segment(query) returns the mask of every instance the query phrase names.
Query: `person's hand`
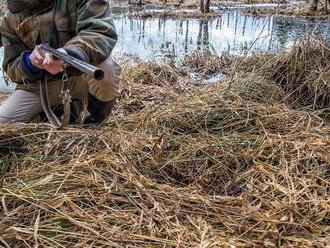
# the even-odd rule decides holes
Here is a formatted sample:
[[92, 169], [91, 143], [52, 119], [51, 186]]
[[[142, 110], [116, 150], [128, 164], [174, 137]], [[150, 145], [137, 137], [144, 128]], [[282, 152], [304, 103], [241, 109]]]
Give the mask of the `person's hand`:
[[[55, 75], [61, 72], [63, 72], [63, 61], [56, 58], [51, 55], [50, 53], [42, 51], [42, 49], [40, 49], [40, 45], [37, 45], [33, 51], [30, 56], [31, 63], [36, 67], [40, 69], [48, 71], [50, 74]], [[66, 54], [68, 53], [62, 48], [56, 50]]]
[[32, 52], [29, 57], [32, 64], [37, 68], [42, 70], [43, 68], [44, 70], [43, 64], [42, 66], [44, 59], [44, 54], [41, 49], [39, 44], [38, 46], [36, 46]]
[[[64, 62], [63, 61], [56, 58], [49, 53], [47, 51], [45, 54], [44, 60], [42, 64], [43, 68], [49, 72], [50, 74], [55, 75], [61, 72], [63, 72], [63, 66]], [[67, 52], [62, 48], [58, 49], [57, 50], [62, 53], [67, 54]]]

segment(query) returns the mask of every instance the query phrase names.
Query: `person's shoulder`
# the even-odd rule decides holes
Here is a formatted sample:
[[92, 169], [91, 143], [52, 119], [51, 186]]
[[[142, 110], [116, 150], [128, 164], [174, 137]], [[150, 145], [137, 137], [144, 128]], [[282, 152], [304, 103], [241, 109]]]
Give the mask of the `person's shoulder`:
[[22, 18], [23, 17], [19, 14], [14, 14], [12, 13], [8, 10], [7, 10], [4, 15], [3, 18], [3, 23], [6, 23], [10, 25], [14, 25], [19, 22]]
[[17, 25], [21, 22], [22, 18], [22, 16], [18, 14], [14, 14], [7, 10], [3, 17], [1, 21], [0, 32], [2, 36], [13, 37], [15, 36]]

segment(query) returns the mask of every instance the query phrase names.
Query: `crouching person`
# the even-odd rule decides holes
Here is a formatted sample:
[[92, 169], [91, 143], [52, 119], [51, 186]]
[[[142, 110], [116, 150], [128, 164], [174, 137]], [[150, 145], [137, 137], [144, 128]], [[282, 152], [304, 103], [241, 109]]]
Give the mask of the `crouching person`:
[[[85, 123], [101, 123], [108, 117], [114, 105], [119, 92], [119, 82], [120, 68], [110, 56], [117, 40], [117, 35], [112, 20], [108, 0], [7, 0], [8, 10], [4, 17], [1, 27], [2, 42], [4, 49], [3, 69], [10, 80], [17, 84], [16, 90], [10, 95], [0, 107], [0, 123], [6, 123], [27, 122], [44, 111], [39, 92], [39, 85], [43, 80], [47, 80], [49, 104], [53, 107], [60, 105], [62, 98], [63, 83], [62, 78], [64, 73], [69, 77], [66, 84], [71, 96], [73, 109], [79, 116], [84, 102], [90, 115], [85, 119]], [[67, 67], [64, 71], [63, 61], [54, 58], [39, 48], [42, 43], [46, 43], [62, 52], [99, 67], [105, 71], [105, 78], [101, 81], [97, 81], [82, 74], [73, 68]]]

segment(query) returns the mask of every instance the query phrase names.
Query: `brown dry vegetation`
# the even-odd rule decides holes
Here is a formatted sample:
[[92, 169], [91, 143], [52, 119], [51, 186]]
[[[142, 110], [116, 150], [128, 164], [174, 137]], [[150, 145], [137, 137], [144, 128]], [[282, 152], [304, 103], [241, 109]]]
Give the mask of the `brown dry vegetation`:
[[[180, 4], [180, 1], [176, 0], [145, 0], [147, 1], [142, 1], [143, 4], [150, 4], [167, 6], [179, 8], [198, 8], [199, 6], [199, 0], [183, 0]], [[211, 0], [211, 5], [214, 6], [234, 6], [240, 3], [248, 4], [259, 3], [287, 3], [287, 1], [285, 0], [232, 0], [228, 1], [218, 0]], [[130, 5], [131, 4], [135, 5], [139, 3], [138, 1], [130, 1]]]
[[298, 41], [296, 45], [289, 51], [284, 53], [252, 56], [246, 59], [239, 65], [239, 69], [245, 71], [252, 71], [261, 75], [267, 80], [275, 81], [279, 85], [288, 93], [288, 97], [292, 97], [295, 104], [306, 106], [308, 106], [313, 109], [319, 109], [328, 110], [330, 105], [330, 72], [329, 68], [330, 50], [329, 42], [321, 39], [313, 39], [308, 37], [302, 41]]
[[[327, 65], [312, 57], [313, 63], [305, 61], [302, 66], [301, 57], [310, 55], [307, 51], [314, 48], [315, 56], [327, 56], [329, 49], [325, 44], [307, 48], [303, 54], [297, 47], [290, 53], [274, 58], [266, 65], [273, 70], [264, 76], [242, 63], [248, 74], [235, 74], [230, 81], [212, 85], [196, 86], [177, 68], [144, 62], [135, 67], [125, 67], [123, 78], [124, 89], [114, 116], [98, 128], [71, 127], [57, 131], [44, 124], [32, 124], [3, 126], [0, 131], [1, 177], [0, 244], [9, 247], [237, 247], [325, 247], [329, 246], [330, 220], [329, 182], [330, 178], [330, 125], [319, 113], [330, 105], [324, 105], [329, 97], [329, 88], [325, 88], [319, 72], [326, 69]], [[314, 102], [309, 96], [315, 96], [315, 85], [322, 98], [317, 98], [318, 111], [302, 109], [293, 100], [303, 93], [307, 101]], [[290, 97], [286, 97], [292, 88], [306, 85]], [[296, 67], [288, 61], [294, 58]]]
[[194, 51], [190, 54], [185, 56], [182, 62], [182, 66], [187, 68], [191, 72], [199, 73], [204, 76], [210, 76], [216, 74], [220, 72], [224, 74], [229, 74], [236, 59], [235, 57], [227, 53], [223, 53], [220, 55], [216, 54], [214, 51], [207, 49], [199, 51]]
[[136, 18], [147, 19], [151, 18], [170, 19], [210, 19], [219, 16], [219, 13], [212, 11], [209, 13], [201, 13], [203, 12], [197, 10], [195, 11], [178, 11], [168, 10], [159, 12], [157, 11], [151, 11], [147, 10], [145, 11], [140, 11], [130, 14], [129, 15], [130, 18]]
[[254, 7], [248, 8], [242, 10], [244, 13], [256, 16], [263, 15], [271, 15], [276, 14], [274, 15], [292, 16], [296, 17], [313, 18], [323, 18], [325, 19], [330, 17], [323, 8], [321, 8], [316, 11], [311, 11], [309, 6], [307, 5], [303, 5], [305, 6], [293, 7], [286, 7], [286, 6], [271, 8], [258, 8]]

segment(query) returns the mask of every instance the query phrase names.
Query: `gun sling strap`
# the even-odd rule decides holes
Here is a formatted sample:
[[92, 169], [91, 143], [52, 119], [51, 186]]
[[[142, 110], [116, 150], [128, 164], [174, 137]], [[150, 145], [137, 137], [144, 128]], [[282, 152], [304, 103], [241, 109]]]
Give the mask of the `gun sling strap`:
[[63, 75], [62, 79], [63, 83], [62, 93], [61, 91], [62, 96], [63, 112], [62, 120], [60, 121], [53, 111], [50, 104], [49, 100], [48, 91], [48, 77], [46, 73], [45, 80], [41, 81], [39, 86], [41, 103], [44, 112], [51, 125], [56, 129], [58, 129], [67, 126], [69, 123], [71, 111], [71, 109], [70, 105], [71, 99], [68, 87], [68, 77], [65, 66], [64, 69]]

